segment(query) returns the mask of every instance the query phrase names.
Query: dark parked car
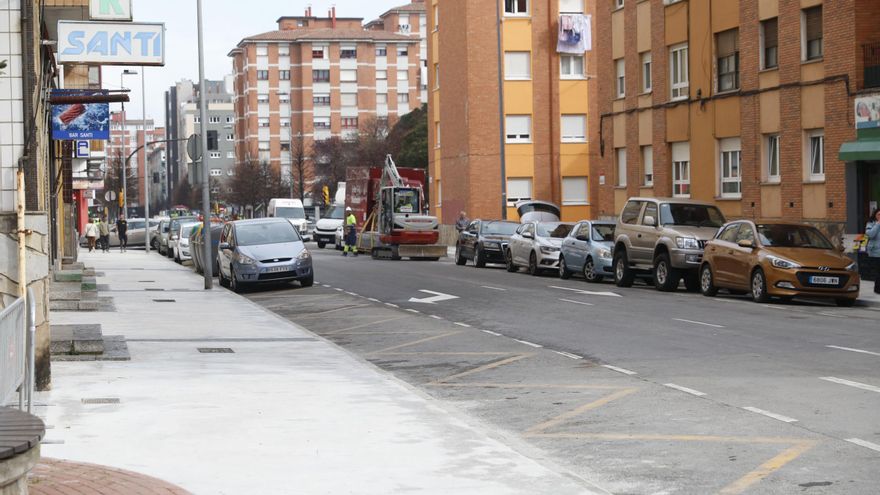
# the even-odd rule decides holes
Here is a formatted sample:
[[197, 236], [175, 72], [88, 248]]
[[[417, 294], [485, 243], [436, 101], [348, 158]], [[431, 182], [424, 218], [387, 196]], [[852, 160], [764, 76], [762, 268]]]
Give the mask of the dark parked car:
[[[198, 273], [204, 273], [204, 265], [202, 261], [204, 248], [203, 226], [199, 226], [191, 237], [190, 242], [190, 250], [192, 257], [194, 270]], [[213, 267], [212, 273], [215, 277], [219, 274], [218, 256], [218, 249], [219, 241], [224, 225], [223, 223], [212, 223], [211, 228], [212, 259]]]
[[473, 260], [475, 267], [483, 267], [488, 263], [505, 263], [504, 255], [510, 236], [514, 234], [520, 224], [508, 221], [480, 220], [473, 220], [465, 230], [460, 233], [456, 246], [455, 260], [457, 265], [465, 265], [468, 260]]

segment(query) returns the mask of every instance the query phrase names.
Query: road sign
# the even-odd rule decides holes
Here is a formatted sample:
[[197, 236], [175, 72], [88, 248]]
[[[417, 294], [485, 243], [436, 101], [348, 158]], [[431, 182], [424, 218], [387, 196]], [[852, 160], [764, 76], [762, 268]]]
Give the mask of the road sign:
[[420, 290], [420, 292], [433, 295], [432, 297], [424, 298], [420, 299], [414, 298], [409, 299], [409, 302], [414, 302], [428, 304], [437, 304], [435, 303], [451, 300], [457, 299], [460, 297], [456, 296], [442, 293], [428, 290]]
[[74, 151], [75, 155], [74, 158], [82, 158], [86, 159], [90, 158], [90, 141], [85, 140], [81, 141], [76, 141], [75, 144]]
[[110, 190], [112, 191], [107, 191], [104, 196], [104, 197], [107, 202], [111, 202], [116, 200], [117, 196], [117, 192]]
[[194, 162], [200, 161], [202, 157], [202, 153], [200, 135], [194, 134], [188, 138], [187, 143], [187, 153], [191, 160]]
[[95, 20], [132, 21], [132, 0], [90, 0], [90, 19]]

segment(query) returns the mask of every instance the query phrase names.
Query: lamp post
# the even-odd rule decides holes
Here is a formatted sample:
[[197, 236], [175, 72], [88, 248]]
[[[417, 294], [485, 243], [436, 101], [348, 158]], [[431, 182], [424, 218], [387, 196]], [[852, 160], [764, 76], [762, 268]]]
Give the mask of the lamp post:
[[[127, 164], [123, 161], [122, 180], [122, 187], [123, 207], [122, 218], [127, 220], [127, 206], [128, 202], [127, 185], [127, 175], [129, 171], [127, 169]], [[123, 102], [122, 107], [121, 127], [122, 125], [122, 157], [125, 157], [127, 151], [126, 140], [128, 136], [128, 132], [126, 126], [126, 120], [125, 107]], [[137, 75], [136, 71], [125, 69], [120, 75], [120, 85], [121, 89], [124, 89], [123, 77], [129, 75]]]
[[142, 98], [142, 122], [144, 145], [144, 194], [145, 241], [145, 253], [150, 254], [150, 229], [149, 225], [150, 213], [150, 185], [152, 178], [149, 169], [149, 152], [147, 136], [146, 96], [145, 89], [145, 68], [141, 66]]
[[205, 156], [208, 148], [207, 130], [208, 126], [207, 103], [207, 97], [204, 66], [203, 17], [202, 0], [197, 0], [198, 57], [200, 89], [199, 105], [201, 126], [200, 124], [202, 156], [202, 201], [203, 221], [204, 259], [208, 261], [204, 263], [204, 288], [209, 291], [213, 286], [213, 275], [211, 227], [210, 178]]

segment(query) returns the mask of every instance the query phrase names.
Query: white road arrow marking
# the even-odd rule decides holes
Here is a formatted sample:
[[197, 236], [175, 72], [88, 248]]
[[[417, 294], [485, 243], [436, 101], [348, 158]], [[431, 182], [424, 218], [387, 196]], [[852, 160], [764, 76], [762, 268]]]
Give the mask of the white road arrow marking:
[[612, 292], [608, 292], [588, 291], [579, 289], [563, 287], [555, 286], [548, 286], [551, 288], [561, 290], [569, 291], [585, 295], [603, 296], [612, 297], [623, 297], [616, 293]]
[[409, 302], [429, 304], [437, 304], [435, 303], [451, 300], [457, 299], [460, 297], [456, 296], [428, 290], [418, 290], [421, 292], [428, 294], [432, 294], [432, 297], [417, 299], [419, 298], [410, 298]]

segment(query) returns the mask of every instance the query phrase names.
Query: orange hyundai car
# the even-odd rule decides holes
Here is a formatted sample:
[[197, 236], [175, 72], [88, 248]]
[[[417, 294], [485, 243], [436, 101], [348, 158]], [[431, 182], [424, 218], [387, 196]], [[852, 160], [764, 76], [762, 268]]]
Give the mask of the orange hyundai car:
[[832, 245], [830, 241], [815, 228], [807, 225], [790, 223], [757, 223], [743, 220], [727, 223], [721, 228], [715, 238], [707, 243], [700, 272], [701, 292], [707, 296], [713, 296], [722, 288], [735, 292], [750, 292], [755, 302], [767, 302], [771, 296], [788, 300], [797, 296], [832, 298], [840, 306], [852, 306], [858, 298], [860, 279], [855, 263]]

